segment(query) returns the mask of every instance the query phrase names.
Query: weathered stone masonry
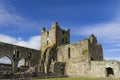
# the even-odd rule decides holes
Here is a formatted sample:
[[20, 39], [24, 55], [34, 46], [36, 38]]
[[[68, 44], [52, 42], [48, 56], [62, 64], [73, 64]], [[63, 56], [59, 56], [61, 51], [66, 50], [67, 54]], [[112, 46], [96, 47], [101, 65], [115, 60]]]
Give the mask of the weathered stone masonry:
[[[0, 42], [0, 57], [6, 56], [11, 60], [12, 64], [0, 64], [0, 73], [6, 71], [12, 72], [15, 73], [21, 71], [25, 71], [29, 73], [34, 72], [36, 72], [38, 77], [39, 76], [42, 77], [51, 75], [54, 76], [71, 76], [76, 77], [74, 76], [93, 77], [110, 77], [108, 76], [120, 77], [120, 62], [113, 60], [104, 60], [103, 53], [102, 45], [97, 42], [97, 38], [92, 34], [87, 38], [74, 43], [70, 43], [70, 29], [64, 29], [66, 30], [61, 29], [57, 22], [54, 22], [52, 25], [51, 29], [48, 30], [47, 31], [45, 27], [42, 28], [41, 33], [41, 47], [40, 51], [36, 50], [9, 44]], [[20, 71], [18, 67], [18, 62], [22, 59], [24, 59], [24, 65], [20, 67]]]
[[[1, 70], [0, 71], [4, 69], [4, 70], [14, 72], [18, 72], [18, 62], [22, 59], [24, 59], [24, 65], [22, 65], [22, 66], [27, 68], [28, 70], [31, 66], [32, 67], [38, 64], [39, 62], [40, 51], [36, 50], [23, 47], [15, 45], [13, 45], [6, 43], [0, 42], [0, 57], [2, 57], [6, 56], [11, 60], [12, 64], [10, 65], [1, 64], [0, 68]], [[6, 65], [6, 69], [5, 67]]]
[[52, 28], [50, 30], [46, 30], [45, 27], [42, 29], [41, 34], [41, 50], [40, 69], [39, 71], [43, 73], [48, 74], [52, 73], [56, 75], [61, 75], [76, 76], [93, 77], [105, 77], [112, 76], [119, 77], [120, 75], [120, 62], [116, 61], [108, 60], [107, 61], [103, 59], [103, 52], [102, 45], [98, 43], [96, 37], [92, 34], [87, 38], [83, 40], [73, 43], [70, 44], [70, 31], [69, 29], [65, 30], [62, 30], [58, 24], [57, 22], [56, 22], [52, 24]]

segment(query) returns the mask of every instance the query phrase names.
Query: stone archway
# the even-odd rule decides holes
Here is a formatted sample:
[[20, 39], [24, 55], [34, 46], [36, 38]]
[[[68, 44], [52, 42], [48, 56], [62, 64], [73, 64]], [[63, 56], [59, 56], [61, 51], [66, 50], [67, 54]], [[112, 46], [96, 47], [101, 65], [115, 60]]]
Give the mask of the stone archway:
[[19, 60], [18, 63], [17, 72], [20, 72], [18, 71], [22, 72], [28, 70], [29, 66], [29, 62], [25, 59], [23, 58]]
[[8, 58], [10, 57], [4, 56], [2, 57], [0, 57], [0, 64], [12, 64], [12, 61]]
[[24, 66], [25, 62], [25, 59], [20, 59], [18, 62], [18, 67]]
[[56, 48], [54, 47], [48, 47], [44, 52], [43, 57], [42, 55], [41, 65], [42, 63], [41, 67], [42, 65], [41, 70], [43, 72], [49, 74], [54, 72], [54, 61], [56, 61]]
[[13, 60], [9, 55], [5, 54], [3, 55], [1, 55], [0, 58], [0, 72], [4, 72], [5, 71], [9, 72], [13, 72], [14, 68], [13, 70], [13, 65], [14, 61]]
[[114, 73], [113, 68], [110, 67], [106, 68], [107, 76], [107, 77], [114, 76]]

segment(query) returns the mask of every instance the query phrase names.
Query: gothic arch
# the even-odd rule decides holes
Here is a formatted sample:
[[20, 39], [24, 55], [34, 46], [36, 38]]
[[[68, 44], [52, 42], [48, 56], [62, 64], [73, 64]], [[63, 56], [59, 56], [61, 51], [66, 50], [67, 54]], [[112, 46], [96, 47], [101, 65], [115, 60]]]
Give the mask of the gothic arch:
[[29, 62], [30, 63], [28, 59], [26, 58], [21, 58], [18, 62], [18, 67], [23, 66], [29, 66]]
[[25, 62], [25, 61], [24, 57], [22, 60], [21, 58], [18, 62], [18, 67], [23, 66]]
[[14, 62], [11, 56], [7, 54], [2, 54], [4, 55], [0, 55], [0, 58], [5, 57], [9, 58], [11, 62], [12, 66]]
[[27, 71], [29, 67], [30, 62], [27, 60], [29, 59], [23, 58], [19, 60], [17, 66], [17, 72], [20, 72], [18, 71], [22, 72]]
[[5, 55], [0, 55], [1, 62], [0, 65], [0, 72], [4, 72], [5, 71], [9, 72], [13, 72], [14, 69], [13, 68], [14, 62], [10, 55], [4, 54]]

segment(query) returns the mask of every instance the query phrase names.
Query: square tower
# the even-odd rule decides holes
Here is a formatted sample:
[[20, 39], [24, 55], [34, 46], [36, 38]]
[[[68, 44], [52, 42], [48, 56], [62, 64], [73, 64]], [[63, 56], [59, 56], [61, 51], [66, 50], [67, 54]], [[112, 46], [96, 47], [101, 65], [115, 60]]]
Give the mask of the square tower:
[[49, 47], [61, 45], [68, 44], [70, 43], [70, 30], [68, 29], [65, 30], [61, 29], [57, 22], [53, 22], [52, 27], [51, 29], [47, 30], [44, 28], [46, 27], [42, 28], [41, 33], [41, 51], [43, 52]]

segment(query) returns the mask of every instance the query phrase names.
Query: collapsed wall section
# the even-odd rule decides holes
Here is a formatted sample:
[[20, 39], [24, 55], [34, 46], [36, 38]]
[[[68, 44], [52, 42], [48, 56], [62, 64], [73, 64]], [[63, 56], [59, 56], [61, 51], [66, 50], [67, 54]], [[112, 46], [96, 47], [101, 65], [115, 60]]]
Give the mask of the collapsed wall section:
[[89, 46], [88, 44], [89, 48], [90, 60], [93, 61], [99, 61], [103, 60], [103, 52], [102, 45], [97, 42], [97, 38], [92, 34], [91, 34], [88, 39], [89, 39]]

